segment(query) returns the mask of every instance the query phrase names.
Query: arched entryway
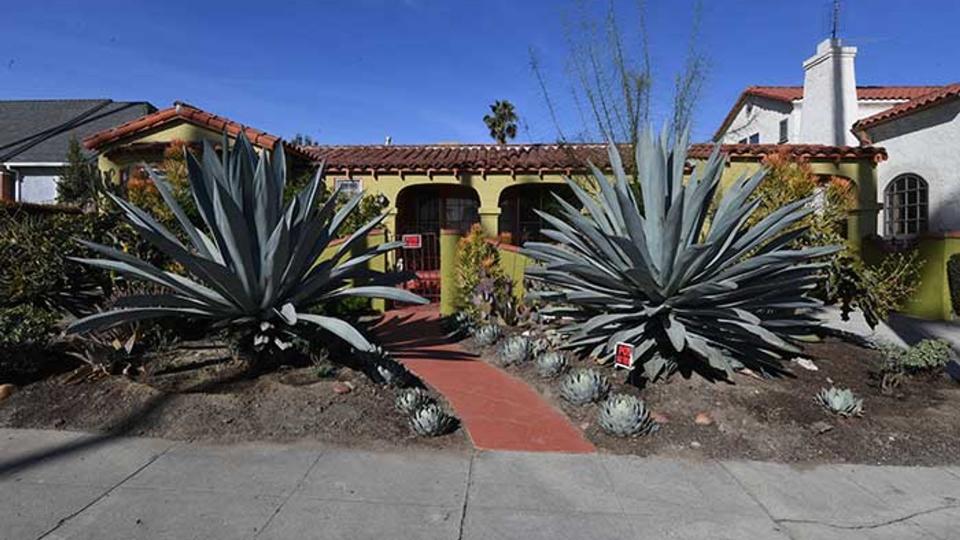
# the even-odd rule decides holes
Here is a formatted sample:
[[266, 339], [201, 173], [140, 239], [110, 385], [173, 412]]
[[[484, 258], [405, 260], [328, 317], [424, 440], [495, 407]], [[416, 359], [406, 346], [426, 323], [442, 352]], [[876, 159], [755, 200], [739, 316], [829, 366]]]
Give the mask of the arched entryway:
[[479, 196], [474, 189], [463, 185], [429, 184], [409, 186], [400, 191], [397, 198], [396, 232], [399, 238], [409, 235], [417, 235], [417, 247], [404, 247], [400, 253], [402, 268], [416, 273], [418, 280], [409, 286], [423, 296], [434, 301], [439, 300], [439, 235], [441, 229], [454, 229], [463, 234], [474, 224], [479, 222]]
[[501, 211], [499, 221], [499, 233], [502, 241], [515, 245], [521, 245], [526, 241], [535, 241], [544, 240], [541, 232], [545, 224], [543, 218], [537, 214], [537, 210], [554, 213], [561, 207], [554, 197], [554, 193], [577, 208], [580, 206], [572, 190], [566, 184], [520, 184], [508, 187], [501, 192], [499, 203]]

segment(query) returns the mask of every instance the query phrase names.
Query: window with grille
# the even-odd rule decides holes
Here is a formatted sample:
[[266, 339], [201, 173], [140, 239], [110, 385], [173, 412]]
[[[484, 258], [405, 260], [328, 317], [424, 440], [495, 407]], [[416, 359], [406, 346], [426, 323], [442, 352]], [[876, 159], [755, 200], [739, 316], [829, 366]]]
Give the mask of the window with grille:
[[782, 119], [779, 124], [779, 142], [780, 144], [788, 142], [789, 137], [789, 128], [788, 119]]
[[890, 236], [900, 236], [918, 234], [927, 231], [928, 209], [928, 187], [926, 181], [916, 174], [904, 174], [897, 177], [888, 184], [885, 190], [885, 235]]

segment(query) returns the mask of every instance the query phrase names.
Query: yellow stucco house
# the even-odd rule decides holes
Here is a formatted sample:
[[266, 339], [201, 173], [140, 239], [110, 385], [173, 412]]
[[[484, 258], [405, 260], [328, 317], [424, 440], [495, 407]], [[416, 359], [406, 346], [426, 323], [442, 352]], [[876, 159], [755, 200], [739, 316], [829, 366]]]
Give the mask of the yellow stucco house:
[[[478, 222], [489, 237], [514, 246], [538, 236], [543, 223], [533, 210], [546, 208], [553, 199], [551, 194], [570, 195], [563, 178], [587, 174], [586, 159], [606, 169], [606, 146], [598, 144], [452, 144], [320, 146], [298, 147], [286, 143], [288, 161], [294, 169], [305, 169], [324, 162], [324, 180], [331, 189], [363, 190], [366, 194], [385, 198], [389, 213], [383, 234], [390, 239], [416, 234], [419, 247], [401, 252], [407, 267], [439, 280], [441, 231], [462, 233]], [[180, 102], [170, 107], [86, 138], [85, 145], [99, 154], [99, 168], [124, 183], [143, 163], [159, 163], [167, 145], [180, 141], [195, 145], [206, 139], [219, 146], [225, 132], [231, 140], [243, 130], [254, 145], [271, 149], [279, 138]], [[729, 144], [721, 147], [728, 160], [723, 182], [731, 182], [742, 174], [756, 171], [765, 156], [784, 151], [797, 158], [806, 159], [816, 175], [846, 177], [855, 187], [859, 204], [848, 220], [849, 242], [859, 249], [862, 239], [877, 234], [876, 167], [887, 156], [882, 148], [789, 144]], [[691, 165], [708, 157], [713, 145], [696, 144], [689, 151]]]

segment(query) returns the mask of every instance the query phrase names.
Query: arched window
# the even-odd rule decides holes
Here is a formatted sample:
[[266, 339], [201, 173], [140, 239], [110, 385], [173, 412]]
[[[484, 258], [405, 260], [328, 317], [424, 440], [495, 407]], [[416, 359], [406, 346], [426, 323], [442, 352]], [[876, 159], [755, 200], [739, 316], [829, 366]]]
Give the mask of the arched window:
[[886, 186], [884, 211], [885, 232], [886, 236], [897, 236], [918, 234], [926, 231], [928, 218], [928, 187], [926, 181], [916, 174], [908, 173], [896, 177]]

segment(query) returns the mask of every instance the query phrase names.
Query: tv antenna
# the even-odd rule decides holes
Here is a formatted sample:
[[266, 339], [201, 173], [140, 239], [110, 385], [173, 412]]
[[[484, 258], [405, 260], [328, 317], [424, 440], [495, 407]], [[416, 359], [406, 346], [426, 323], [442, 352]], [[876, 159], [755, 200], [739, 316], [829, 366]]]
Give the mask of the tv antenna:
[[831, 25], [831, 37], [834, 41], [838, 38], [839, 29], [840, 9], [840, 0], [833, 0], [832, 14]]

